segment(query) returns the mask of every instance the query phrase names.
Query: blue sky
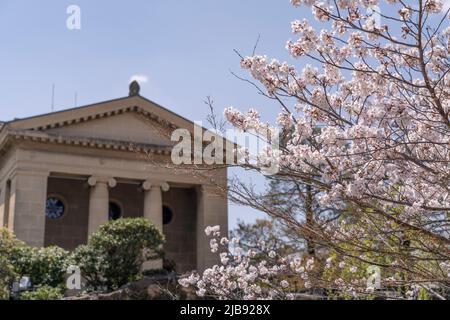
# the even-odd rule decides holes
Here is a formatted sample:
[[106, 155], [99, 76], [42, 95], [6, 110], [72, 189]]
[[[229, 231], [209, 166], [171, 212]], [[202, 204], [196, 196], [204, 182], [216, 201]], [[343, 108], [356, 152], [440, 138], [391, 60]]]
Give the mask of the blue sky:
[[[127, 86], [132, 75], [142, 75], [149, 80], [142, 84], [141, 94], [192, 120], [204, 120], [207, 110], [202, 101], [209, 95], [215, 100], [217, 110], [221, 113], [224, 107], [231, 105], [243, 109], [256, 106], [269, 116], [277, 113], [277, 107], [258, 95], [254, 89], [232, 76], [230, 70], [240, 73], [239, 59], [232, 49], [237, 49], [244, 54], [250, 54], [259, 34], [261, 35], [258, 52], [283, 59], [288, 57], [284, 47], [290, 35], [290, 21], [299, 17], [302, 9], [294, 9], [287, 0], [230, 0], [224, 1], [202, 0], [189, 1], [145, 0], [113, 1], [101, 0], [59, 1], [51, 0], [32, 1], [18, 0], [0, 0], [0, 120], [7, 120], [49, 112], [51, 108], [52, 83], [56, 84], [55, 101], [55, 110], [70, 108], [75, 105], [74, 96], [77, 92], [77, 106], [128, 95]], [[74, 4], [81, 8], [81, 30], [70, 30], [66, 29], [67, 7]], [[258, 215], [247, 208], [230, 206], [230, 226], [234, 226], [237, 219], [252, 220]], [[264, 183], [263, 179], [252, 177], [260, 186]]]
[[[52, 82], [56, 84], [55, 109], [74, 107], [74, 93], [78, 92], [78, 105], [126, 95], [128, 81], [132, 75], [142, 74], [149, 78], [142, 86], [143, 95], [164, 105], [176, 112], [193, 120], [203, 119], [206, 109], [202, 102], [208, 94], [216, 100], [218, 109], [230, 105], [246, 108], [252, 106], [269, 106], [266, 100], [259, 97], [253, 89], [232, 76], [228, 70], [239, 71], [239, 59], [233, 51], [234, 47], [244, 53], [250, 53], [258, 35], [262, 37], [258, 51], [279, 57], [287, 57], [284, 46], [290, 35], [290, 22], [299, 10], [293, 9], [287, 1], [266, 1], [260, 0], [230, 1], [162, 1], [150, 0], [113, 1], [99, 0], [81, 1], [43, 0], [39, 1], [9, 0], [0, 0], [0, 91], [0, 119], [4, 120], [46, 112], [50, 110]], [[80, 5], [82, 16], [82, 29], [74, 31], [66, 29], [66, 8], [71, 4]]]

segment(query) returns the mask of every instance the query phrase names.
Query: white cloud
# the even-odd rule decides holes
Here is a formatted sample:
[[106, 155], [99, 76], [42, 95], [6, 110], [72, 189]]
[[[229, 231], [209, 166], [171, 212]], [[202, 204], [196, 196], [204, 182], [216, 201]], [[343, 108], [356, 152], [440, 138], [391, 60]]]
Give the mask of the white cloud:
[[143, 83], [147, 83], [149, 80], [148, 76], [147, 76], [143, 74], [136, 74], [132, 76], [129, 81], [131, 84], [131, 82], [136, 81], [141, 84]]

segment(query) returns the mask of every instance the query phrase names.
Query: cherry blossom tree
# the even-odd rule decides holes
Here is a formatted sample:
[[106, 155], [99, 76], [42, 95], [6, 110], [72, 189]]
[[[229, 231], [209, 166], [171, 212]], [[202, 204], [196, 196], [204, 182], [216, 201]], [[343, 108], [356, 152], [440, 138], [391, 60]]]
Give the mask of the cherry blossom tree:
[[[320, 206], [343, 213], [335, 222], [307, 230], [293, 217], [282, 212], [274, 205], [268, 206], [264, 196], [241, 183], [234, 183], [229, 192], [234, 201], [251, 206], [283, 221], [299, 233], [312, 235], [317, 245], [328, 248], [329, 258], [314, 265], [322, 271], [305, 276], [307, 257], [297, 264], [302, 267], [299, 277], [317, 277], [317, 285], [357, 295], [368, 291], [366, 267], [375, 266], [381, 269], [383, 288], [401, 288], [404, 297], [416, 297], [419, 289], [436, 298], [444, 298], [450, 287], [450, 197], [449, 193], [450, 171], [450, 40], [449, 11], [441, 0], [336, 0], [332, 1], [290, 0], [295, 7], [309, 7], [315, 20], [297, 20], [292, 22], [293, 40], [288, 41], [286, 47], [293, 59], [293, 63], [283, 62], [260, 55], [242, 56], [241, 67], [249, 72], [253, 80], [249, 80], [259, 92], [276, 103], [281, 110], [274, 124], [263, 122], [258, 111], [242, 112], [230, 106], [224, 113], [227, 120], [236, 128], [257, 133], [263, 130], [292, 132], [281, 149], [268, 152], [270, 160], [278, 162], [281, 171], [270, 179], [289, 179], [313, 188]], [[222, 277], [227, 273], [226, 264], [207, 270], [207, 279]], [[300, 271], [299, 266], [289, 267], [289, 262], [282, 259], [281, 265], [274, 264], [278, 270]], [[255, 281], [270, 282], [257, 268]], [[284, 297], [280, 290], [262, 297]], [[256, 289], [243, 295], [248, 298], [259, 296]], [[260, 166], [248, 164], [244, 167], [260, 171]], [[231, 285], [237, 284], [226, 276], [222, 280]], [[232, 267], [243, 271], [240, 261]], [[284, 283], [273, 290], [288, 288]], [[205, 283], [205, 276], [196, 279]], [[308, 279], [305, 287], [312, 286]]]

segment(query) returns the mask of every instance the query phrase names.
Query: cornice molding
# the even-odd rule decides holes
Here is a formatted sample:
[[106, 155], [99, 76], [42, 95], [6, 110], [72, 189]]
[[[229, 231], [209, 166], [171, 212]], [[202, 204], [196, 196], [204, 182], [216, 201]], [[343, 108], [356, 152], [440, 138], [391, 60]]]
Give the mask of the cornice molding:
[[95, 114], [82, 116], [67, 120], [56, 122], [49, 123], [45, 125], [31, 128], [28, 130], [37, 131], [43, 131], [51, 129], [74, 125], [90, 121], [128, 113], [135, 113], [155, 122], [169, 129], [177, 129], [178, 127], [174, 124], [162, 118], [157, 115], [142, 108], [138, 106], [127, 106], [122, 108], [99, 113]]
[[4, 131], [0, 140], [0, 150], [4, 149], [6, 145], [12, 141], [25, 141], [73, 146], [89, 148], [103, 149], [130, 152], [142, 152], [163, 155], [171, 155], [172, 146], [163, 146], [141, 143], [135, 143], [127, 141], [111, 140], [96, 138], [77, 137], [69, 136], [64, 136], [60, 134], [49, 134], [44, 132], [40, 132], [28, 130], [9, 130]]

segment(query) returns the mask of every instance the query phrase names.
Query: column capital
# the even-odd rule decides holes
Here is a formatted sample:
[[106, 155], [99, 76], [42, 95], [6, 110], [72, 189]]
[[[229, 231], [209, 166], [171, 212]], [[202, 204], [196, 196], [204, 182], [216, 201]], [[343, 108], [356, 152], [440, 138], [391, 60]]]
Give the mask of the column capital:
[[116, 179], [110, 177], [106, 177], [90, 176], [87, 182], [89, 186], [93, 187], [97, 185], [98, 184], [107, 184], [110, 188], [114, 188], [117, 184], [117, 183]]
[[145, 191], [149, 191], [153, 188], [161, 188], [161, 190], [165, 192], [169, 191], [170, 187], [168, 183], [166, 182], [157, 181], [151, 180], [147, 180], [143, 182], [142, 187]]

